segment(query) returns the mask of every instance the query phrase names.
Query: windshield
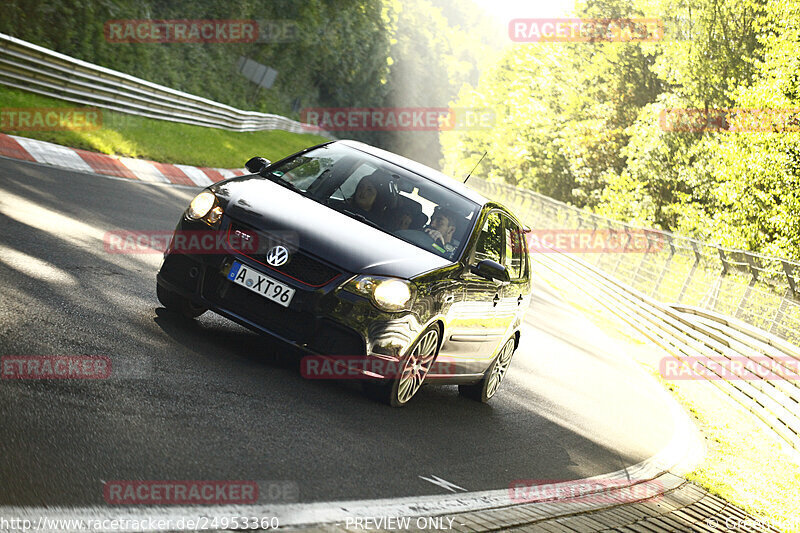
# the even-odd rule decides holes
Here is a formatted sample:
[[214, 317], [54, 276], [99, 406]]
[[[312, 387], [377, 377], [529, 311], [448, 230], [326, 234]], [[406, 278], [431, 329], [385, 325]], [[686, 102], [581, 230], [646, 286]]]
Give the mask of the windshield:
[[334, 143], [313, 150], [271, 167], [266, 175], [272, 179], [287, 182], [306, 195], [340, 212], [426, 250], [455, 261], [460, 255], [479, 211], [480, 206], [438, 183], [381, 159], [355, 149]]

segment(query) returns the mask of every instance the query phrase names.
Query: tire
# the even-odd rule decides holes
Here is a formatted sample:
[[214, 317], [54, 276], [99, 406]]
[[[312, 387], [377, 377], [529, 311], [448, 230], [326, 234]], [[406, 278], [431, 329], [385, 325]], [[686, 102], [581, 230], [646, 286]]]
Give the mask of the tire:
[[487, 403], [496, 393], [507, 371], [516, 348], [515, 347], [515, 339], [512, 337], [506, 342], [498, 355], [484, 374], [483, 378], [478, 382], [474, 384], [464, 385], [459, 385], [459, 394], [467, 398], [484, 403]]
[[169, 311], [180, 315], [186, 318], [195, 318], [207, 311], [207, 308], [193, 304], [190, 300], [166, 288], [157, 283], [157, 297], [160, 303]]
[[384, 382], [367, 382], [363, 384], [367, 394], [375, 399], [394, 407], [402, 407], [410, 401], [419, 389], [433, 364], [438, 354], [440, 343], [440, 336], [439, 329], [435, 324], [427, 328], [418, 338], [409, 350], [402, 363], [400, 375]]

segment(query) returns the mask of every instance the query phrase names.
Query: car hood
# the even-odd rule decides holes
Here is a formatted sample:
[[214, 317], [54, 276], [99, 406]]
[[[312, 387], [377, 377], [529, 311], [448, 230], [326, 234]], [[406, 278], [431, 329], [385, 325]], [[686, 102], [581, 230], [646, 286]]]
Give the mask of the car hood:
[[285, 236], [290, 244], [296, 244], [302, 250], [351, 273], [358, 273], [412, 278], [420, 274], [452, 264], [452, 262], [343, 214], [265, 178], [247, 176], [220, 183], [210, 189], [218, 196], [227, 216], [271, 235]]

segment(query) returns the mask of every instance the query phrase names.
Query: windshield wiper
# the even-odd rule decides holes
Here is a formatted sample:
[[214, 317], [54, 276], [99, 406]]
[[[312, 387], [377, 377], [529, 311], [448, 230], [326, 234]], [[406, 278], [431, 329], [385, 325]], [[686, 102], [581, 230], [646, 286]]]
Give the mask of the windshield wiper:
[[306, 192], [296, 186], [292, 183], [279, 178], [276, 179], [271, 179], [272, 182], [283, 186], [289, 189], [294, 191], [303, 196], [307, 196]]

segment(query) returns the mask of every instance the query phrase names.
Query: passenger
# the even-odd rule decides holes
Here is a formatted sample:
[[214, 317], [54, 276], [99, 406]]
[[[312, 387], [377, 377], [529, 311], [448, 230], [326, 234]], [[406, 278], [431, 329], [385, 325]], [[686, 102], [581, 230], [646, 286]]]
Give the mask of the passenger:
[[407, 208], [408, 209], [401, 209], [393, 212], [389, 224], [389, 229], [393, 231], [405, 230], [409, 229], [413, 221], [411, 210]]
[[348, 209], [373, 221], [377, 221], [382, 217], [385, 206], [380, 204], [378, 200], [380, 194], [378, 192], [387, 187], [387, 182], [383, 175], [377, 171], [371, 174], [364, 176], [359, 182], [353, 195], [347, 199]]
[[404, 200], [400, 206], [390, 211], [387, 226], [390, 231], [411, 230], [422, 230], [427, 218], [422, 211], [421, 206], [414, 201]]

